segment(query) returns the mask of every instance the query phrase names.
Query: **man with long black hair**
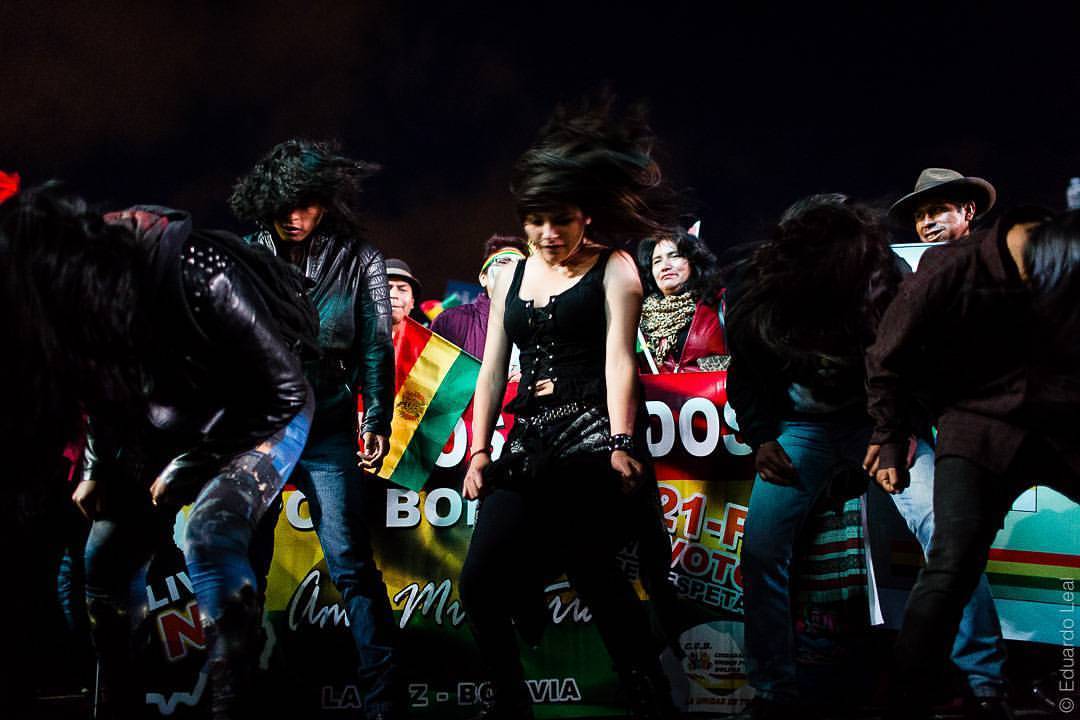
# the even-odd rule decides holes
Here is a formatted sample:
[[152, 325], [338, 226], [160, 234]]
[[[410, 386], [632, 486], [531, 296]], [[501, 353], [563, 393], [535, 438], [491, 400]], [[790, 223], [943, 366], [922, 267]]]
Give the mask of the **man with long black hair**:
[[[938, 427], [934, 496], [935, 525], [926, 563], [908, 600], [893, 667], [895, 717], [927, 717], [930, 696], [953, 646], [961, 616], [984, 570], [991, 545], [1015, 498], [1034, 483], [1049, 485], [1076, 499], [1080, 498], [1080, 298], [1080, 214], [1075, 212], [1044, 222], [1028, 213], [1006, 215], [999, 223], [967, 241], [932, 249], [886, 312], [868, 356], [869, 409], [875, 425], [867, 467], [881, 487], [892, 494], [903, 491], [909, 483], [906, 453], [913, 407], [925, 405]], [[980, 718], [1011, 718], [1011, 710], [999, 700], [978, 703]]]
[[[382, 253], [362, 236], [359, 217], [361, 183], [378, 169], [376, 165], [344, 157], [336, 144], [293, 139], [275, 146], [235, 187], [229, 203], [237, 218], [258, 224], [261, 229], [247, 240], [264, 246], [300, 269], [312, 284], [308, 292], [318, 311], [320, 360], [308, 364], [304, 371], [315, 392], [316, 406], [311, 435], [293, 482], [305, 495], [333, 582], [341, 593], [359, 658], [358, 674], [364, 690], [364, 711], [368, 718], [398, 718], [406, 712], [403, 684], [397, 679], [396, 626], [381, 574], [376, 565], [364, 516], [365, 503], [379, 487], [371, 482], [387, 451], [393, 396], [394, 363], [386, 269]], [[356, 411], [357, 393], [362, 394], [364, 413], [358, 427]]]
[[18, 339], [11, 349], [20, 382], [39, 391], [5, 412], [5, 429], [19, 417], [46, 440], [25, 443], [20, 460], [46, 462], [59, 456], [58, 444], [73, 440], [89, 417], [85, 472], [72, 499], [93, 522], [85, 551], [87, 607], [100, 670], [99, 717], [135, 718], [145, 704], [133, 655], [132, 633], [148, 615], [147, 596], [139, 576], [162, 541], [169, 540], [178, 508], [190, 504], [182, 545], [206, 637], [214, 718], [245, 717], [250, 706], [249, 681], [257, 656], [260, 625], [258, 579], [248, 556], [254, 528], [288, 478], [307, 438], [312, 406], [298, 356], [266, 298], [287, 283], [271, 263], [259, 279], [250, 268], [264, 261], [232, 235], [193, 231], [185, 213], [145, 206], [101, 217], [78, 199], [47, 188], [24, 191], [0, 206], [0, 253], [4, 296], [18, 299], [4, 314], [5, 336]]

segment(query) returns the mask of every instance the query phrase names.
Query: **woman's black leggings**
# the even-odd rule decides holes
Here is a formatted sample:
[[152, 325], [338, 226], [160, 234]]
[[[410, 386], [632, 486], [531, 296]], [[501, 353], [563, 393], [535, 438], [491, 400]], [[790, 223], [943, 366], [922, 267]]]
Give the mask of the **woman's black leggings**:
[[647, 669], [656, 662], [646, 612], [615, 558], [627, 537], [629, 508], [641, 498], [622, 496], [606, 455], [601, 458], [556, 463], [545, 476], [520, 489], [496, 488], [483, 499], [461, 578], [461, 595], [477, 643], [500, 698], [525, 700], [524, 678], [512, 619], [529, 609], [529, 600], [540, 596], [546, 583], [565, 572], [573, 588], [588, 606], [618, 673]]

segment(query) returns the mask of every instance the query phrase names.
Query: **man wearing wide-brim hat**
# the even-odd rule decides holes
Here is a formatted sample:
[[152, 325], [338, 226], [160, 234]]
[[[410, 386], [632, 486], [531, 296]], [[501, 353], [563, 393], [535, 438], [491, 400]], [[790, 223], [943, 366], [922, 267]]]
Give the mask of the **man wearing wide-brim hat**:
[[[983, 575], [978, 581], [963, 610], [951, 652], [953, 662], [967, 680], [970, 717], [1005, 720], [1013, 717], [1005, 697], [1007, 685], [1004, 670], [1006, 652], [996, 608], [987, 578]], [[971, 235], [976, 221], [993, 206], [996, 196], [993, 186], [982, 178], [966, 177], [955, 171], [941, 168], [929, 168], [922, 171], [912, 192], [894, 203], [889, 213], [899, 222], [914, 222], [916, 231], [923, 242], [947, 242], [959, 240]], [[935, 448], [930, 426], [919, 428], [916, 437], [908, 439], [907, 475], [910, 483], [904, 491], [889, 495], [898, 511], [925, 553], [929, 553], [935, 532]], [[866, 458], [871, 468], [876, 461], [879, 446], [872, 445]]]
[[916, 233], [923, 242], [949, 242], [969, 235], [978, 219], [984, 216], [995, 204], [996, 192], [992, 184], [982, 178], [965, 176], [954, 170], [943, 168], [926, 168], [919, 175], [913, 191], [896, 201], [890, 209], [890, 216], [899, 223], [904, 224], [914, 220]]

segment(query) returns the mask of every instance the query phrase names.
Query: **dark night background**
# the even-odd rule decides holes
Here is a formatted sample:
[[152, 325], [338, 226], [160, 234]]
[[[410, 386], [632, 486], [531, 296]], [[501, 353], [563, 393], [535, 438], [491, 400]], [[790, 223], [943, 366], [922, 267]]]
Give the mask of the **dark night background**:
[[419, 2], [289, 3], [32, 2], [5, 0], [0, 9], [0, 169], [19, 171], [30, 185], [57, 176], [105, 207], [150, 201], [191, 209], [202, 224], [237, 228], [224, 205], [231, 183], [273, 144], [292, 136], [340, 138], [351, 155], [383, 163], [384, 171], [370, 183], [368, 234], [389, 254], [407, 258], [435, 296], [448, 278], [473, 278], [484, 237], [518, 228], [507, 186], [510, 168], [558, 101], [574, 101], [608, 84], [623, 100], [647, 100], [662, 145], [662, 165], [677, 186], [692, 189], [707, 241], [716, 249], [751, 240], [791, 201], [810, 192], [839, 190], [884, 204], [909, 191], [924, 166], [945, 166], [992, 180], [1003, 204], [1034, 200], [1061, 209], [1069, 176], [1080, 175], [1080, 62], [1077, 3], [946, 4], [941, 7], [870, 2], [846, 5], [709, 2], [472, 4]]

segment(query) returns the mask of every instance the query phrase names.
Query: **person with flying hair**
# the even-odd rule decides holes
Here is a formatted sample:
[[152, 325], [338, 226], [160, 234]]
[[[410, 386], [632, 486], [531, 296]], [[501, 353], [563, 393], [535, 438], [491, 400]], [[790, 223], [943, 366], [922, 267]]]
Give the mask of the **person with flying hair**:
[[795, 639], [791, 609], [791, 567], [794, 547], [816, 504], [831, 484], [847, 477], [865, 481], [860, 465], [871, 430], [865, 407], [864, 352], [873, 340], [878, 320], [899, 286], [901, 272], [877, 214], [839, 193], [806, 197], [789, 207], [766, 241], [732, 272], [728, 290], [727, 331], [732, 356], [727, 388], [745, 441], [754, 448], [757, 474], [751, 491], [740, 558], [744, 592], [744, 624], [747, 677], [756, 694], [745, 714], [755, 720], [792, 717], [802, 702], [796, 676]]
[[[259, 230], [246, 238], [288, 261], [302, 272], [309, 282], [308, 294], [319, 312], [319, 359], [305, 365], [305, 374], [314, 390], [316, 406], [310, 437], [292, 481], [306, 498], [332, 581], [340, 591], [358, 656], [358, 673], [366, 717], [372, 720], [404, 717], [408, 707], [396, 653], [397, 629], [384, 582], [373, 555], [364, 509], [377, 502], [383, 484], [374, 476], [388, 450], [394, 386], [394, 354], [391, 338], [391, 312], [385, 261], [379, 249], [364, 237], [360, 223], [362, 182], [376, 172], [379, 166], [345, 157], [335, 143], [293, 139], [276, 145], [235, 186], [228, 203], [238, 219], [259, 225]], [[363, 399], [363, 417], [357, 422], [357, 394]]]
[[244, 718], [254, 699], [249, 681], [257, 658], [261, 622], [257, 579], [249, 554], [254, 528], [290, 475], [307, 437], [313, 404], [297, 352], [305, 334], [289, 340], [263, 294], [287, 285], [271, 265], [256, 279], [250, 249], [231, 235], [192, 230], [186, 213], [146, 205], [103, 217], [55, 186], [25, 190], [0, 205], [0, 237], [5, 295], [14, 287], [20, 301], [5, 314], [5, 336], [20, 338], [12, 350], [26, 388], [48, 389], [27, 408], [11, 408], [48, 440], [22, 447], [41, 463], [58, 456], [57, 445], [76, 438], [86, 416], [88, 432], [83, 473], [72, 498], [92, 523], [85, 551], [87, 608], [100, 669], [97, 718], [134, 718], [146, 704], [134, 658], [133, 634], [150, 613], [142, 574], [155, 550], [170, 539], [178, 508], [191, 504], [181, 543], [206, 638], [213, 717]]
[[[513, 168], [511, 188], [532, 254], [495, 278], [483, 362], [474, 399], [473, 434], [463, 492], [468, 499], [483, 498], [461, 577], [461, 594], [479, 650], [493, 680], [494, 698], [480, 717], [502, 720], [533, 717], [512, 618], [529, 618], [547, 583], [565, 572], [577, 594], [587, 603], [636, 718], [666, 718], [675, 715], [668, 683], [661, 670], [645, 611], [615, 559], [632, 532], [630, 521], [643, 501], [658, 506], [657, 489], [646, 468], [645, 428], [647, 417], [635, 367], [634, 344], [643, 291], [632, 256], [623, 249], [648, 235], [671, 233], [677, 221], [674, 198], [651, 155], [653, 136], [639, 113], [615, 122], [610, 102], [576, 116], [559, 111]], [[512, 343], [520, 348], [521, 376], [518, 393], [505, 408], [516, 421], [498, 460], [493, 460], [490, 440], [505, 388]], [[536, 645], [535, 628], [522, 624], [517, 627]]]

